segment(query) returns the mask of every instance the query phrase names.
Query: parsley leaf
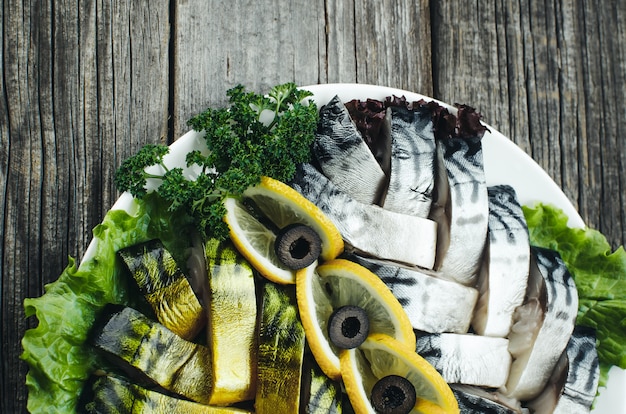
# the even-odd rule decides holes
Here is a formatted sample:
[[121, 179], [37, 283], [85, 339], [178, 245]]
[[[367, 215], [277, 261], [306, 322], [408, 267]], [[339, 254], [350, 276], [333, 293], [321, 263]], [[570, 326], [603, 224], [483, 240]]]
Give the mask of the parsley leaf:
[[[171, 204], [171, 210], [180, 210], [192, 217], [202, 236], [224, 239], [228, 236], [228, 229], [223, 219], [225, 212], [223, 201], [226, 196], [240, 196], [248, 187], [259, 183], [261, 176], [268, 176], [281, 181], [288, 181], [293, 177], [297, 164], [310, 161], [310, 146], [313, 141], [318, 118], [318, 112], [315, 103], [303, 101], [313, 93], [298, 89], [294, 83], [287, 83], [273, 87], [266, 96], [246, 91], [240, 84], [226, 92], [231, 106], [227, 108], [209, 108], [189, 120], [188, 124], [196, 131], [203, 132], [207, 148], [207, 156], [200, 151], [192, 151], [186, 155], [187, 167], [194, 165], [199, 167], [200, 173], [194, 181], [186, 179], [181, 168], [168, 169], [162, 160], [169, 150], [167, 146], [150, 144], [145, 146], [135, 155], [125, 160], [116, 172], [115, 183], [120, 191], [128, 191], [137, 198], [142, 198], [147, 194], [146, 185], [148, 179], [159, 179], [160, 183], [155, 191]], [[148, 174], [146, 168], [154, 165], [160, 165], [164, 174]]]

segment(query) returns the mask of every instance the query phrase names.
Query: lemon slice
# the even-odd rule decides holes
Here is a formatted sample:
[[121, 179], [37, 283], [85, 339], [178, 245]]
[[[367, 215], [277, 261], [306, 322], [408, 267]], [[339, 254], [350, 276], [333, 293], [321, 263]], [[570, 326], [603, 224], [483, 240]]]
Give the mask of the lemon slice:
[[[344, 245], [340, 233], [330, 219], [315, 205], [286, 184], [268, 177], [262, 177], [260, 184], [249, 188], [244, 192], [243, 197], [250, 199], [259, 210], [280, 229], [292, 224], [297, 223], [306, 225], [315, 231], [321, 240], [321, 248], [320, 259], [329, 260], [336, 257], [343, 251]], [[274, 250], [276, 236], [274, 232], [252, 215], [240, 200], [233, 198], [226, 198], [224, 202], [226, 210], [225, 220], [229, 226], [231, 239], [243, 256], [264, 276], [275, 283], [286, 284], [295, 284], [295, 271], [288, 268], [279, 260]]]
[[340, 360], [345, 388], [351, 403], [357, 413], [376, 413], [371, 402], [372, 389], [379, 380], [390, 375], [396, 375], [409, 381], [415, 389], [417, 401], [410, 413], [437, 413], [446, 414], [459, 413], [458, 404], [451, 389], [435, 368], [411, 348], [389, 336], [382, 334], [371, 334], [358, 348], [341, 351]]
[[328, 331], [329, 320], [335, 310], [348, 305], [360, 307], [367, 313], [370, 333], [384, 333], [396, 339], [410, 348], [415, 349], [416, 339], [409, 319], [401, 305], [384, 283], [373, 273], [356, 263], [343, 259], [334, 259], [315, 268], [311, 267], [300, 270], [297, 275], [296, 288], [297, 299], [301, 320], [305, 330], [308, 343], [317, 362], [326, 375], [335, 380], [341, 379], [339, 356], [340, 349], [331, 342]]

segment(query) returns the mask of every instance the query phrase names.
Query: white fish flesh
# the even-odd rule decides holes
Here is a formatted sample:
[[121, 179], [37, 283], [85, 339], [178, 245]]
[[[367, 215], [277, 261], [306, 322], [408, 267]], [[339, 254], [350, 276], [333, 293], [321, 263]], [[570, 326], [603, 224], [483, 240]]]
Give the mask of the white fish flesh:
[[522, 407], [519, 401], [507, 399], [497, 392], [490, 392], [485, 389], [478, 387], [460, 384], [450, 384], [451, 389], [457, 400], [461, 414], [514, 414], [529, 413], [528, 409]]
[[423, 107], [418, 107], [412, 110], [404, 107], [391, 107], [391, 167], [389, 181], [383, 207], [389, 210], [426, 218], [430, 211], [435, 183], [435, 176], [436, 148], [431, 111]]
[[567, 345], [574, 328], [578, 307], [578, 297], [575, 284], [565, 265], [557, 252], [532, 246], [531, 251], [531, 266], [525, 303], [515, 311], [513, 326], [509, 335], [510, 351], [514, 358], [510, 376], [503, 391], [506, 395], [523, 401], [534, 398], [543, 390]]
[[512, 323], [512, 317], [515, 309], [523, 303], [527, 285], [530, 260], [530, 248], [528, 230], [521, 206], [518, 201], [515, 191], [512, 187], [505, 185], [488, 187], [489, 204], [488, 237], [478, 284], [480, 295], [472, 323], [474, 330], [481, 335], [506, 337], [509, 333]]
[[375, 257], [414, 265], [426, 268], [432, 268], [435, 258], [437, 230], [437, 225], [434, 221], [418, 217], [392, 212], [375, 205], [367, 205], [357, 201], [341, 191], [325, 176], [310, 164], [300, 164], [290, 185], [316, 205], [330, 218], [337, 227], [346, 243], [358, 251]]
[[596, 337], [592, 329], [576, 326], [565, 351], [562, 355], [545, 389], [538, 397], [527, 404], [536, 414], [552, 413], [554, 414], [589, 413], [593, 402], [595, 398], [599, 380], [599, 361], [596, 346]]
[[319, 120], [315, 140], [312, 146], [312, 151], [316, 158], [323, 173], [342, 191], [361, 203], [370, 204], [376, 203], [380, 197], [382, 189], [386, 184], [387, 178], [350, 116], [348, 111], [337, 95], [331, 101], [320, 109]]
[[448, 383], [456, 383], [497, 388], [505, 384], [508, 377], [511, 363], [511, 356], [508, 350], [508, 339], [467, 334], [442, 333], [440, 334], [431, 334], [417, 335], [416, 352], [432, 364]]
[[402, 305], [409, 318], [414, 329], [431, 333], [451, 332], [458, 333], [464, 333], [468, 331], [473, 311], [478, 295], [477, 290], [454, 282], [438, 278], [417, 270], [395, 265], [389, 262], [365, 258], [354, 255], [349, 255], [348, 259], [358, 263], [378, 275]]
[[433, 201], [430, 217], [439, 223], [439, 227], [436, 269], [444, 277], [466, 285], [474, 285], [478, 275], [487, 235], [488, 219], [488, 198], [484, 172], [481, 138], [471, 137], [467, 138], [450, 138], [437, 140], [438, 167], [436, 186], [437, 198]]

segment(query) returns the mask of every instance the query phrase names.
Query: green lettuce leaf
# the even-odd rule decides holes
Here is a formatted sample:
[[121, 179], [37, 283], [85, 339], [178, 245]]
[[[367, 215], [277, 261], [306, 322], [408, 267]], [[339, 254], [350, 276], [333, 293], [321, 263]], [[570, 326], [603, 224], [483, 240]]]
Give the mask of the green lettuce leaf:
[[537, 246], [548, 248], [558, 251], [575, 281], [579, 295], [579, 310], [576, 323], [596, 330], [601, 370], [601, 385], [605, 384], [609, 368], [614, 365], [626, 370], [626, 252], [622, 246], [613, 252], [606, 238], [599, 231], [588, 228], [571, 228], [567, 226], [568, 218], [560, 209], [549, 205], [539, 204], [532, 207], [524, 206], [524, 212], [528, 225], [531, 243]]
[[160, 238], [173, 255], [182, 260], [188, 247], [187, 238], [180, 238], [180, 234], [188, 234], [191, 224], [190, 218], [179, 212], [169, 211], [167, 204], [157, 196], [151, 195], [143, 201], [136, 202], [135, 214], [129, 215], [124, 211], [116, 210], [108, 212], [102, 223], [94, 228], [93, 233], [97, 245], [94, 256], [79, 266], [72, 257], [67, 267], [56, 281], [45, 286], [42, 297], [25, 299], [24, 305], [26, 317], [35, 316], [39, 322], [37, 326], [26, 331], [22, 340], [23, 352], [21, 357], [29, 366], [26, 382], [29, 393], [27, 408], [32, 413], [72, 413], [76, 411], [76, 407], [84, 382], [95, 369], [101, 366], [101, 361], [84, 342], [99, 311], [108, 303], [131, 303], [128, 293], [127, 279], [115, 255], [119, 249], [154, 238]]

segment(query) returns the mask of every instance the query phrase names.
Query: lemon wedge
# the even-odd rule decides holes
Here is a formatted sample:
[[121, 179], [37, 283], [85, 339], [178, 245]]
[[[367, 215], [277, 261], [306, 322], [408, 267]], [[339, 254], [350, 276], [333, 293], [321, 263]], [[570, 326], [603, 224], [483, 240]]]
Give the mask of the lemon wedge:
[[[414, 390], [416, 399], [412, 408], [408, 412], [415, 414], [446, 414], [459, 413], [458, 404], [451, 389], [435, 368], [419, 355], [411, 348], [389, 336], [384, 334], [371, 334], [358, 348], [342, 350], [340, 356], [341, 369], [346, 392], [356, 413], [377, 413], [373, 405], [380, 404], [381, 400], [375, 401], [379, 396], [373, 398], [372, 393], [381, 380], [390, 376], [395, 376], [408, 381]], [[398, 393], [393, 384], [381, 395], [385, 395], [383, 403], [391, 405], [400, 403], [393, 398], [402, 399], [392, 394]]]
[[265, 277], [273, 282], [283, 284], [295, 284], [295, 270], [290, 269], [280, 261], [275, 251], [276, 234], [274, 230], [263, 223], [252, 214], [244, 204], [243, 200], [251, 201], [264, 217], [271, 221], [276, 229], [282, 229], [292, 224], [298, 223], [306, 225], [316, 232], [321, 241], [320, 259], [329, 260], [335, 258], [343, 251], [344, 245], [340, 233], [330, 219], [315, 205], [286, 184], [268, 177], [263, 177], [258, 185], [248, 188], [243, 194], [243, 199], [225, 198], [224, 205], [227, 212], [224, 218], [229, 227], [231, 240], [244, 257]]
[[311, 351], [323, 372], [331, 378], [337, 380], [341, 378], [339, 355], [341, 349], [331, 341], [329, 333], [329, 321], [336, 310], [348, 306], [354, 306], [366, 311], [369, 327], [369, 333], [383, 333], [392, 337], [410, 348], [415, 349], [416, 338], [409, 320], [401, 305], [384, 283], [376, 275], [360, 265], [345, 259], [335, 259], [316, 267], [310, 266], [297, 272], [296, 289], [297, 301], [301, 319]]

